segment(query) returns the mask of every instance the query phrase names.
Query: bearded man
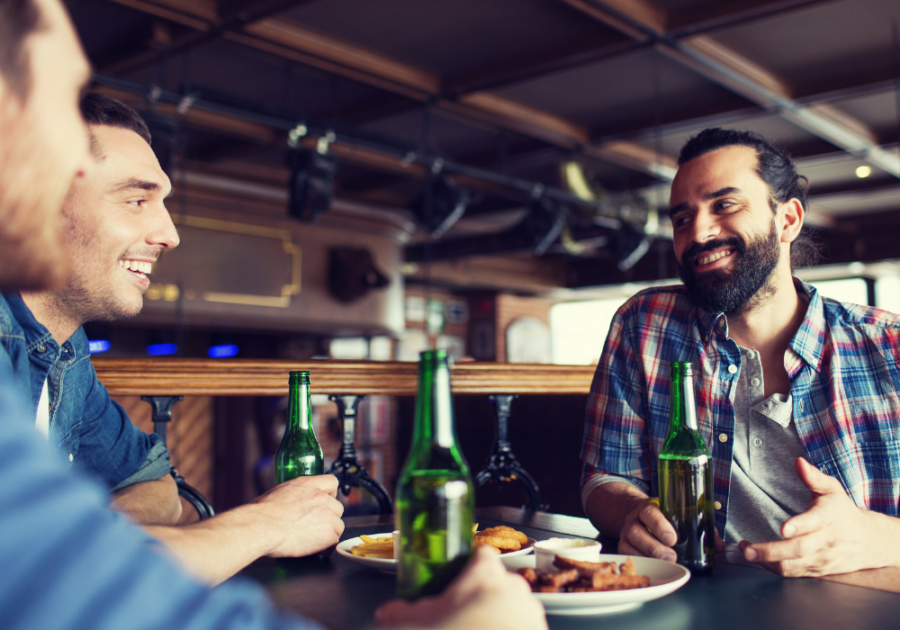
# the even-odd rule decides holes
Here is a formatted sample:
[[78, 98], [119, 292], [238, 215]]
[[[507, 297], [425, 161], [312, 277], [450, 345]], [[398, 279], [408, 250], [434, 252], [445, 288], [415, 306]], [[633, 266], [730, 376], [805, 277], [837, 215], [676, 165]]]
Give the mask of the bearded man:
[[755, 133], [712, 128], [690, 139], [682, 150], [670, 200], [675, 252], [683, 285], [644, 290], [622, 306], [612, 323], [588, 399], [582, 457], [585, 465], [581, 498], [588, 517], [606, 535], [619, 537], [619, 552], [675, 560], [676, 533], [652, 498], [658, 496], [657, 461], [669, 424], [669, 370], [672, 360], [693, 362], [700, 429], [712, 453], [717, 545], [729, 561], [757, 563], [784, 576], [818, 576], [900, 564], [900, 518], [900, 397], [900, 317], [877, 309], [833, 301], [793, 277], [792, 261], [806, 245], [800, 235], [807, 207], [806, 184], [789, 157]]

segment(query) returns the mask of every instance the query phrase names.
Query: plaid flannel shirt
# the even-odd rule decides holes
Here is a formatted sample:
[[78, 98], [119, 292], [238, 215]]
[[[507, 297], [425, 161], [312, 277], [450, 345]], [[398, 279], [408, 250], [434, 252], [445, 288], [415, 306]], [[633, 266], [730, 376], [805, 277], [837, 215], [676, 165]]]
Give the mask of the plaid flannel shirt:
[[[695, 307], [682, 286], [642, 290], [619, 309], [612, 323], [594, 378], [587, 406], [582, 455], [585, 465], [583, 482], [605, 474], [635, 478], [650, 485], [652, 496], [658, 496], [657, 457], [667, 433], [669, 416], [670, 363], [677, 360], [693, 362], [700, 432], [711, 447], [717, 528], [724, 533], [727, 519], [735, 418], [733, 404], [742, 359], [737, 343], [728, 337], [728, 321], [723, 313], [710, 314]], [[809, 462], [839, 480], [856, 505], [896, 517], [900, 492], [900, 316], [874, 308], [847, 304], [821, 297], [814, 287], [795, 280], [798, 292], [808, 300], [807, 314], [785, 353], [785, 366], [792, 385], [793, 419]]]

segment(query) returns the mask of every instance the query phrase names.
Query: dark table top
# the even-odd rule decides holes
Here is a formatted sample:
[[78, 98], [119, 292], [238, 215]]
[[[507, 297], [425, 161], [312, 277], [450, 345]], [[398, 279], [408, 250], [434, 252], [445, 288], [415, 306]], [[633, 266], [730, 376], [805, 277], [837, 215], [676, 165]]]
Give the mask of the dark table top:
[[[720, 562], [711, 576], [695, 576], [683, 587], [671, 595], [645, 604], [636, 610], [617, 614], [585, 617], [547, 617], [551, 629], [583, 628], [661, 630], [701, 629], [754, 630], [856, 629], [871, 630], [900, 628], [900, 594], [818, 579], [785, 579], [763, 570]], [[374, 626], [373, 613], [380, 604], [394, 597], [395, 576], [361, 566], [334, 553], [330, 558], [315, 557], [285, 560], [262, 559], [243, 573], [264, 583], [276, 603], [318, 621], [331, 630], [359, 629]], [[478, 510], [479, 528], [509, 523], [537, 540], [559, 535], [597, 537], [597, 532], [586, 519], [542, 513], [531, 513], [515, 508], [487, 508]], [[393, 530], [393, 520], [389, 517], [356, 517], [347, 519], [344, 539]]]

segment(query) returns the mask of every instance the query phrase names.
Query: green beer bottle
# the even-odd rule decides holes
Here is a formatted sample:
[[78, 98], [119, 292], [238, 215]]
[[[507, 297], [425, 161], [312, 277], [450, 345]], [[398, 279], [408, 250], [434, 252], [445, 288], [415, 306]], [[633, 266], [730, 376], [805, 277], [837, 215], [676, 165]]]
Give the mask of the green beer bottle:
[[299, 476], [323, 475], [324, 467], [323, 452], [315, 436], [312, 421], [312, 411], [310, 403], [310, 373], [306, 371], [289, 373], [289, 386], [288, 418], [283, 439], [275, 455], [276, 482], [280, 483]]
[[411, 599], [439, 593], [460, 572], [473, 551], [473, 520], [475, 491], [468, 466], [459, 448], [454, 425], [448, 354], [443, 349], [421, 352], [419, 367], [419, 379], [412, 447], [401, 472], [396, 495], [397, 511], [397, 528], [400, 533], [400, 547], [397, 556], [398, 596]]
[[679, 563], [696, 573], [704, 573], [713, 570], [715, 559], [715, 526], [713, 504], [712, 470], [708, 447], [700, 434], [693, 388], [692, 367], [690, 362], [673, 362], [671, 367], [670, 424], [666, 440], [659, 456], [659, 477], [660, 509], [676, 530], [677, 539], [674, 549]]

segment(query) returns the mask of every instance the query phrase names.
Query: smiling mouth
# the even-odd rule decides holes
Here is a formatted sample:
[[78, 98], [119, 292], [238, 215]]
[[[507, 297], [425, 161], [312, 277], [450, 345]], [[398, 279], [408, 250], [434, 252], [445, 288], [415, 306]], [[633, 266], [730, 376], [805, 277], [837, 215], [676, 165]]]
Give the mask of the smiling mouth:
[[707, 265], [726, 257], [734, 253], [734, 249], [726, 249], [711, 253], [702, 255], [696, 258], [694, 262], [694, 266], [702, 266]]
[[118, 265], [142, 279], [146, 279], [152, 270], [152, 263], [144, 261], [130, 260], [120, 260]]

